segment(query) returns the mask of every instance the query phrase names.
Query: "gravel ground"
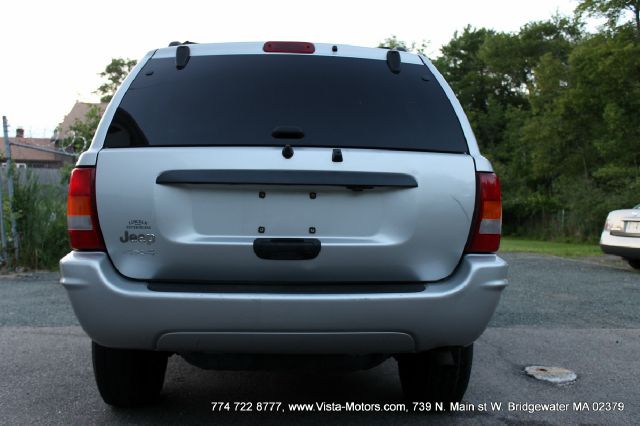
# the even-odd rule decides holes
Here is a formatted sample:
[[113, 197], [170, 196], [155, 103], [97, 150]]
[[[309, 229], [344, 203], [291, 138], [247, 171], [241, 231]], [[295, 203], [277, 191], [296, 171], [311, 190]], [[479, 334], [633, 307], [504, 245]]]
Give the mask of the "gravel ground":
[[[588, 259], [575, 260], [532, 254], [504, 254], [510, 265], [510, 282], [490, 327], [476, 344], [473, 373], [465, 401], [474, 404], [476, 411], [429, 415], [428, 420], [436, 424], [460, 423], [465, 424], [637, 424], [640, 417], [640, 310], [640, 274], [620, 262]], [[90, 341], [79, 327], [55, 272], [0, 277], [0, 424], [88, 424], [125, 423], [148, 424], [217, 422], [226, 424], [263, 423], [411, 424], [425, 422], [425, 415], [417, 413], [212, 413], [210, 401], [343, 401], [400, 402], [401, 394], [395, 362], [391, 360], [372, 370], [348, 374], [328, 373], [224, 372], [202, 371], [187, 364], [178, 357], [171, 357], [162, 398], [157, 404], [135, 410], [113, 410], [101, 401], [93, 381], [90, 357]], [[523, 374], [524, 366], [537, 364], [562, 366], [575, 370], [578, 380], [570, 385], [554, 385], [536, 381]], [[508, 403], [568, 403], [569, 411], [560, 413], [508, 410]], [[623, 411], [598, 412], [573, 410], [572, 403], [621, 402], [625, 404]], [[479, 404], [502, 403], [501, 411], [478, 412]]]

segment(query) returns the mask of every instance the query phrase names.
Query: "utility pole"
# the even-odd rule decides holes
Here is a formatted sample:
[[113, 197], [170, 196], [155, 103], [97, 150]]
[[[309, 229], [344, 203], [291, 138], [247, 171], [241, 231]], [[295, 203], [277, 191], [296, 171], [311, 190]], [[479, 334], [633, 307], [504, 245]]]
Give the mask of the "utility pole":
[[9, 212], [11, 224], [11, 230], [13, 241], [15, 260], [17, 262], [19, 254], [19, 241], [16, 226], [15, 218], [12, 207], [13, 203], [14, 190], [13, 185], [13, 170], [11, 156], [11, 148], [8, 136], [8, 125], [6, 116], [3, 116], [3, 128], [4, 134], [5, 154], [7, 161], [7, 167], [8, 171], [7, 176], [8, 198]]
[[4, 218], [3, 199], [3, 190], [2, 177], [2, 173], [0, 173], [0, 225], [1, 243], [2, 245], [1, 250], [2, 260], [6, 263], [8, 262], [7, 253], [7, 246], [5, 233]]

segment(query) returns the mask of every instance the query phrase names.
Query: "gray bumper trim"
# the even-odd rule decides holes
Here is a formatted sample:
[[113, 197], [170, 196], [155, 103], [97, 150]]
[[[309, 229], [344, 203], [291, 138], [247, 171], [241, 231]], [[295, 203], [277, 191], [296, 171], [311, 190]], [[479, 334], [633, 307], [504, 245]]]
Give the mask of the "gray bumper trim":
[[[498, 303], [502, 289], [507, 285], [507, 264], [498, 255], [466, 255], [455, 273], [446, 280], [426, 285], [424, 291], [407, 293], [312, 294], [276, 293], [190, 293], [150, 291], [145, 282], [131, 281], [119, 275], [104, 252], [71, 252], [60, 261], [61, 282], [67, 290], [75, 312], [83, 328], [93, 340], [105, 346], [138, 349], [156, 349], [180, 351], [199, 350], [226, 352], [269, 353], [316, 353], [321, 347], [323, 353], [368, 353], [421, 351], [441, 346], [468, 345], [477, 339], [485, 329]], [[356, 344], [344, 344], [350, 336]]]

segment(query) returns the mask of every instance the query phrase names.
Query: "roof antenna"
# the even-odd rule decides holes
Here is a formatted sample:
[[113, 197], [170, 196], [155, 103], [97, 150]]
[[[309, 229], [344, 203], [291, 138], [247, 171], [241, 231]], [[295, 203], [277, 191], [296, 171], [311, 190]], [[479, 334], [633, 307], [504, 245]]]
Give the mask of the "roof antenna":
[[176, 69], [181, 70], [186, 67], [187, 63], [189, 62], [190, 56], [190, 48], [186, 45], [179, 45], [176, 50], [176, 55], [175, 59], [176, 63]]
[[401, 64], [400, 53], [396, 50], [388, 50], [386, 57], [386, 62], [391, 72], [395, 74], [399, 74], [401, 70]]

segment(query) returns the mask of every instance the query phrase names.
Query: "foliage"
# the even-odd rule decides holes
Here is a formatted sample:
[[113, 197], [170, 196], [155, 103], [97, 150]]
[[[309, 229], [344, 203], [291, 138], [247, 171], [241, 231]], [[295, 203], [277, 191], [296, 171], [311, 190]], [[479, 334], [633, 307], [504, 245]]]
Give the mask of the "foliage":
[[[42, 185], [38, 183], [36, 177], [29, 171], [23, 179], [15, 178], [13, 209], [19, 234], [20, 248], [18, 263], [21, 266], [36, 269], [50, 269], [56, 266], [60, 258], [69, 251], [69, 246], [66, 229], [66, 190], [58, 185]], [[8, 229], [8, 220], [4, 229]], [[8, 219], [8, 214], [4, 217]]]
[[583, 244], [556, 242], [529, 240], [512, 238], [503, 238], [501, 242], [500, 252], [518, 252], [539, 253], [558, 256], [567, 257], [598, 256], [604, 255], [599, 246], [595, 244]]
[[73, 144], [74, 146], [74, 152], [81, 152], [88, 147], [92, 140], [102, 115], [102, 113], [98, 105], [92, 105], [85, 115], [84, 120], [77, 120], [71, 125], [69, 130], [73, 132], [74, 136]]
[[65, 163], [60, 169], [60, 184], [66, 187], [69, 183], [71, 175], [71, 173], [75, 165], [71, 163]]
[[[39, 269], [55, 267], [60, 259], [69, 249], [66, 227], [66, 188], [73, 165], [66, 165], [61, 170], [61, 185], [41, 185], [30, 171], [24, 176], [20, 177], [14, 172], [14, 187], [13, 210], [20, 244], [19, 257], [16, 262], [12, 254], [14, 244], [8, 231], [7, 251], [9, 258], [14, 260], [9, 265]], [[92, 106], [86, 114], [83, 120], [76, 120], [70, 127], [73, 136], [62, 145], [72, 148], [73, 152], [80, 153], [89, 146], [99, 123], [102, 114], [98, 106]], [[96, 92], [102, 95], [101, 102], [108, 102], [136, 62], [128, 59], [114, 58], [99, 75], [107, 80]], [[2, 202], [6, 232], [10, 229], [10, 213], [6, 197]]]
[[377, 45], [378, 48], [399, 49], [397, 48], [403, 49], [407, 51], [412, 52], [426, 56], [426, 49], [428, 48], [429, 42], [423, 39], [419, 44], [414, 41], [409, 44], [407, 42], [397, 39], [396, 35], [392, 35]]
[[132, 59], [118, 58], [113, 58], [103, 71], [99, 75], [107, 80], [100, 86], [99, 86], [96, 92], [101, 95], [101, 102], [110, 102], [110, 101], [124, 79], [135, 65], [136, 65], [137, 61]]
[[[23, 179], [15, 178], [13, 208], [20, 241], [20, 252], [18, 261], [13, 265], [31, 268], [54, 268], [59, 260], [69, 249], [66, 227], [66, 188], [73, 165], [67, 164], [61, 168], [61, 185], [43, 185], [38, 182], [35, 176], [30, 173]], [[88, 110], [83, 120], [76, 120], [70, 127], [73, 136], [63, 144], [79, 154], [88, 147], [92, 140], [103, 112], [95, 105]], [[108, 102], [130, 70], [137, 62], [133, 60], [114, 58], [100, 75], [108, 80], [96, 90], [102, 95], [101, 102]], [[6, 200], [2, 203], [5, 210], [5, 229], [9, 230], [9, 220], [10, 214]], [[7, 251], [11, 252], [13, 243], [9, 238]]]
[[[608, 211], [637, 204], [640, 185], [640, 48], [635, 28], [631, 25], [614, 26], [594, 34], [585, 34], [581, 20], [555, 16], [548, 21], [528, 23], [516, 33], [500, 33], [488, 29], [467, 27], [442, 48], [442, 56], [433, 61], [451, 85], [467, 113], [483, 153], [491, 159], [503, 182], [504, 228], [507, 234], [559, 240], [596, 241]], [[600, 10], [611, 14], [616, 1], [583, 1], [578, 9], [588, 11]]]
[[640, 0], [583, 0], [576, 9], [577, 16], [587, 15], [592, 16], [603, 17], [607, 19], [607, 24], [611, 29], [615, 29], [618, 25], [621, 18], [627, 11], [632, 14], [637, 34], [640, 35]]

